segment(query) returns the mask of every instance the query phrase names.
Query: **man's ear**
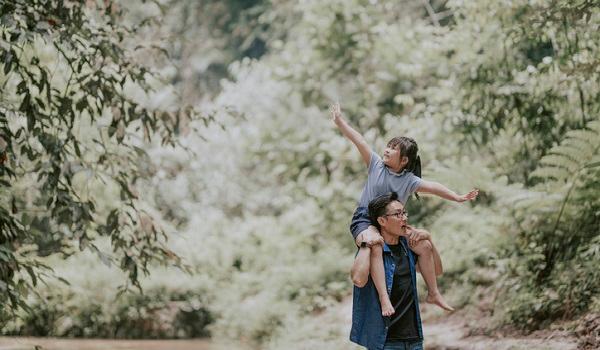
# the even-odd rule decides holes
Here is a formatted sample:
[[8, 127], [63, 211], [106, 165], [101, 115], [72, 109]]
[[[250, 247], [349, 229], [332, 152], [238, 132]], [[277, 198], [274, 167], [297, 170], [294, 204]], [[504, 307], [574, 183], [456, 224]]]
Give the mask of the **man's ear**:
[[379, 223], [380, 227], [383, 226], [384, 222], [385, 224], [385, 218], [382, 216], [381, 216], [377, 218], [377, 222]]

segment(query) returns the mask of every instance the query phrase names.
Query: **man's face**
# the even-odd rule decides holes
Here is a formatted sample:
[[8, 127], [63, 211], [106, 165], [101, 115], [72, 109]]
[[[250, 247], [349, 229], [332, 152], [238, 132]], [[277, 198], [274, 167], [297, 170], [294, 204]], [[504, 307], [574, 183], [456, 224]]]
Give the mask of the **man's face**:
[[391, 234], [400, 236], [404, 234], [406, 229], [407, 221], [407, 215], [402, 204], [398, 201], [393, 201], [386, 206], [386, 215], [379, 218], [383, 220], [378, 221], [383, 229]]

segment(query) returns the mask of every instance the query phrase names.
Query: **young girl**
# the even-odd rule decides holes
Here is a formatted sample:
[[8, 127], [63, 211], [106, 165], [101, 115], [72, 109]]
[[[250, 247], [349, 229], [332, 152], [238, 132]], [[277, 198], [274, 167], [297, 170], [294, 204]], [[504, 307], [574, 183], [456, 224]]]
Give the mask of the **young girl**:
[[[353, 129], [343, 118], [339, 104], [330, 105], [330, 112], [333, 120], [344, 136], [354, 143], [368, 168], [368, 177], [356, 210], [353, 216], [350, 228], [357, 245], [364, 244], [371, 247], [371, 254], [370, 273], [379, 295], [383, 316], [391, 316], [395, 311], [390, 301], [386, 287], [382, 250], [383, 240], [375, 227], [371, 225], [367, 211], [368, 203], [376, 197], [391, 192], [396, 192], [400, 201], [404, 204], [413, 193], [417, 192], [434, 194], [442, 198], [458, 202], [462, 202], [475, 199], [479, 191], [475, 189], [464, 195], [458, 195], [439, 183], [421, 180], [421, 167], [417, 144], [413, 139], [406, 137], [396, 137], [389, 141], [382, 157], [373, 152], [360, 133]], [[449, 311], [454, 310], [445, 301], [437, 287], [436, 274], [441, 274], [441, 266], [437, 252], [429, 240], [420, 238], [418, 242], [411, 238], [411, 249], [419, 256], [418, 267], [424, 279], [428, 289], [428, 295], [425, 302], [435, 304]], [[418, 236], [413, 229], [413, 237]]]

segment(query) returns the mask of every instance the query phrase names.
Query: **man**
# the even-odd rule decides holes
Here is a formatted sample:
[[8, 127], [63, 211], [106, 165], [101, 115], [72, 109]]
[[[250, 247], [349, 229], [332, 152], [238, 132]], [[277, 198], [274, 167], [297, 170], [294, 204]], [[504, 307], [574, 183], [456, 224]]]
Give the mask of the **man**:
[[[387, 289], [396, 312], [389, 317], [382, 316], [377, 291], [369, 274], [370, 254], [368, 245], [362, 244], [358, 252], [351, 273], [354, 285], [352, 324], [350, 340], [371, 350], [423, 350], [423, 338], [416, 285], [415, 255], [409, 248], [406, 237], [410, 237], [410, 241], [427, 240], [431, 245], [431, 236], [426, 231], [414, 229], [407, 225], [407, 216], [402, 203], [398, 201], [396, 193], [391, 193], [375, 199], [369, 203], [368, 210], [372, 222], [379, 230], [384, 240], [383, 255]], [[420, 258], [434, 259], [434, 256], [421, 256]]]

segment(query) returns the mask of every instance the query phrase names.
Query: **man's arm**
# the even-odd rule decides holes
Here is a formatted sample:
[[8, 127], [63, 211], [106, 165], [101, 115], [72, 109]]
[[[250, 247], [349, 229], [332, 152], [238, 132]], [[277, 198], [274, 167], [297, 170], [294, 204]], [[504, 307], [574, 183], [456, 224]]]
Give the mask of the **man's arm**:
[[364, 287], [368, 281], [370, 266], [370, 247], [366, 246], [360, 248], [358, 253], [353, 264], [351, 271], [351, 277], [353, 284], [360, 288]]
[[344, 136], [350, 140], [356, 147], [361, 155], [365, 164], [368, 167], [370, 163], [371, 153], [371, 148], [361, 134], [352, 128], [343, 117], [340, 108], [339, 103], [335, 103], [330, 106], [330, 112], [333, 120], [336, 125], [340, 130]]
[[439, 183], [430, 181], [422, 180], [421, 183], [417, 189], [417, 192], [424, 193], [430, 193], [438, 196], [445, 199], [457, 202], [462, 202], [475, 199], [478, 194], [478, 190], [474, 189], [464, 195], [459, 195], [449, 189], [443, 185]]

